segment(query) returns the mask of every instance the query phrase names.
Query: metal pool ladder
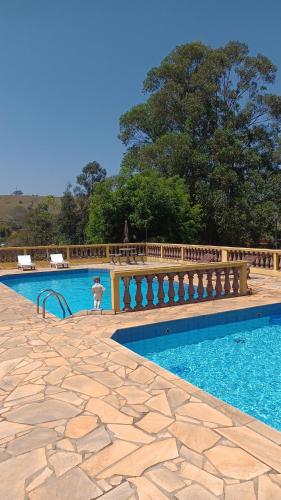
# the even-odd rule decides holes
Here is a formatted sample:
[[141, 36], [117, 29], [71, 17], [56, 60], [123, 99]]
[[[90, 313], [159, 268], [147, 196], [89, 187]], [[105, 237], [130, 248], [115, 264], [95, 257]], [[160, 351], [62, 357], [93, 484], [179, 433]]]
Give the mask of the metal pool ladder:
[[41, 313], [40, 312], [39, 301], [40, 303], [40, 298], [44, 293], [48, 292], [48, 294], [43, 298], [42, 307], [42, 314], [43, 318], [45, 318], [46, 312], [46, 302], [49, 297], [52, 296], [56, 297], [57, 300], [61, 308], [63, 314], [63, 318], [64, 320], [66, 315], [66, 311], [68, 312], [71, 317], [72, 313], [68, 304], [64, 296], [60, 293], [52, 289], [43, 289], [37, 296], [36, 302], [37, 310], [37, 314]]

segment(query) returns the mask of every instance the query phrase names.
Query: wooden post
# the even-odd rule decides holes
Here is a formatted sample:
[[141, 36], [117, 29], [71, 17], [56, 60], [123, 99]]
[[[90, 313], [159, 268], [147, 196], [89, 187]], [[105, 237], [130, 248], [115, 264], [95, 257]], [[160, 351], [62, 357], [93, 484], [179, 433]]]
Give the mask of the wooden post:
[[119, 283], [119, 279], [118, 275], [116, 276], [114, 271], [112, 271], [110, 272], [111, 280], [111, 288], [112, 304], [112, 308], [116, 314], [117, 313], [120, 312], [120, 298]]

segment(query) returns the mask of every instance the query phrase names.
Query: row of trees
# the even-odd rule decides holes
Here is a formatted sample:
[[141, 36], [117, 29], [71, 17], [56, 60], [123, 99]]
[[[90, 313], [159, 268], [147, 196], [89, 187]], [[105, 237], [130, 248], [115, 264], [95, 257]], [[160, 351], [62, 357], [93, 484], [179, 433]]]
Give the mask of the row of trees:
[[[270, 92], [270, 87], [274, 83], [277, 69], [269, 59], [263, 55], [251, 56], [246, 45], [238, 42], [230, 42], [226, 46], [215, 49], [198, 42], [178, 46], [159, 65], [148, 72], [143, 88], [147, 100], [122, 115], [120, 119], [120, 138], [126, 147], [119, 176], [107, 178], [105, 170], [96, 162], [88, 163], [78, 178], [75, 189], [68, 186], [62, 198], [60, 212], [51, 223], [48, 208], [40, 207], [30, 214], [24, 229], [34, 244], [56, 242], [71, 243], [121, 241], [124, 219], [129, 220], [131, 239], [144, 240], [146, 228], [150, 239], [162, 241], [258, 245], [262, 240], [273, 241], [281, 207], [281, 144], [280, 137], [281, 115], [281, 97]], [[40, 230], [36, 220], [39, 215], [45, 230]]]

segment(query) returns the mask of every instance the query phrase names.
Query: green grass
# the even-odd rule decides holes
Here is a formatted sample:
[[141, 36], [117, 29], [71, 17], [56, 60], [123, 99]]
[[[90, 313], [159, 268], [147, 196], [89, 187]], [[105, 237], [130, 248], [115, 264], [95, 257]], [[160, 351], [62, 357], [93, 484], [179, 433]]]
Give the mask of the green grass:
[[[35, 208], [39, 203], [43, 202], [47, 202], [49, 198], [48, 196], [26, 195], [0, 195], [0, 223], [5, 223], [9, 225], [15, 223], [18, 225], [20, 225], [24, 218], [26, 214], [30, 209]], [[50, 211], [57, 212], [60, 202], [60, 197], [54, 197], [53, 201], [50, 205]]]

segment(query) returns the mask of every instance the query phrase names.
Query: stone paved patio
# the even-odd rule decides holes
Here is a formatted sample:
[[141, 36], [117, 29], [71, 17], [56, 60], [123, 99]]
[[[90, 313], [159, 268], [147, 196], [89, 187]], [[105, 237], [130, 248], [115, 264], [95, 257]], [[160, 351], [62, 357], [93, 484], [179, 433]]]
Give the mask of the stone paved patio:
[[129, 313], [116, 316], [87, 316], [61, 321], [50, 316], [46, 321], [36, 317], [35, 306], [1, 284], [0, 320], [0, 499], [11, 500], [61, 500], [120, 499], [159, 500], [171, 498], [179, 500], [208, 500], [215, 499], [238, 500], [281, 500], [281, 433], [228, 405], [119, 345], [110, 338], [117, 327], [135, 325], [281, 301], [281, 279], [257, 276], [251, 282], [255, 293], [251, 296], [138, 313]]

